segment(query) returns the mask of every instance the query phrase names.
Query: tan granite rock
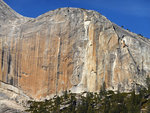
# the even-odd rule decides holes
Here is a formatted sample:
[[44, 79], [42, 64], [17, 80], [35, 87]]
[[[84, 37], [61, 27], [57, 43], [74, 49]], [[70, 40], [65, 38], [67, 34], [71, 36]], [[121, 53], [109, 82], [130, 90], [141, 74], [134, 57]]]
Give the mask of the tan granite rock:
[[137, 89], [141, 85], [146, 86], [145, 80], [150, 71], [150, 40], [123, 29], [119, 27], [97, 12], [91, 10], [87, 10], [76, 8], [61, 8], [46, 13], [34, 19], [21, 16], [8, 7], [2, 0], [0, 0], [0, 62], [0, 81], [17, 87], [23, 90], [28, 95], [36, 99], [44, 98], [49, 95], [59, 93], [66, 90], [70, 90], [73, 92], [92, 91], [90, 92], [100, 91], [100, 89], [105, 82], [107, 89], [125, 91], [129, 91], [135, 88]]

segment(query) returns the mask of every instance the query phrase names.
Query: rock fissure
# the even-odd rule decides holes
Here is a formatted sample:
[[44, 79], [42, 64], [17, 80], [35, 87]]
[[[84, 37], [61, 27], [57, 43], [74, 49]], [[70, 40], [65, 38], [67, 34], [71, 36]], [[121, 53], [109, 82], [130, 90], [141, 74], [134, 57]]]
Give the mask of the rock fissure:
[[109, 21], [108, 19], [97, 12], [90, 10], [85, 10], [77, 8], [62, 8], [48, 12], [34, 19], [21, 16], [14, 11], [1, 0], [0, 3], [1, 7], [0, 12], [0, 61], [1, 59], [0, 68], [0, 80], [6, 83], [19, 88], [35, 99], [45, 98], [50, 95], [62, 93], [62, 91], [69, 90], [78, 93], [86, 91], [95, 92], [99, 92], [105, 82], [106, 89], [118, 90], [125, 91], [131, 91], [133, 87], [133, 81], [146, 87], [145, 82], [146, 75], [150, 75], [150, 59], [149, 55], [150, 51], [149, 39], [144, 38], [126, 30]]

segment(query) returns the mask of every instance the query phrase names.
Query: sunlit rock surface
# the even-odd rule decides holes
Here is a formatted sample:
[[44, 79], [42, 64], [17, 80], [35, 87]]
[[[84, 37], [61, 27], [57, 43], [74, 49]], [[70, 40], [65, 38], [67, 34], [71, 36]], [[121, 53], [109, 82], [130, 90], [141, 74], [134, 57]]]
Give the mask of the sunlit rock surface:
[[0, 93], [0, 113], [25, 113], [25, 111], [27, 108], [27, 101], [32, 99], [29, 97], [25, 94], [24, 94], [22, 90], [15, 87], [11, 85], [7, 84], [1, 82]]
[[[145, 80], [150, 71], [150, 40], [121, 28], [110, 21], [105, 17], [97, 12], [91, 10], [87, 10], [76, 8], [61, 8], [46, 13], [36, 18], [30, 18], [24, 17], [18, 14], [10, 8], [1, 0], [0, 1], [0, 78], [1, 84], [6, 83], [21, 89], [27, 95], [36, 99], [44, 98], [49, 95], [59, 93], [66, 90], [70, 90], [78, 93], [84, 91], [94, 92], [99, 91], [105, 82], [107, 89], [125, 91], [129, 91], [134, 88], [138, 89], [142, 85], [146, 87]], [[1, 89], [4, 85], [0, 85]]]

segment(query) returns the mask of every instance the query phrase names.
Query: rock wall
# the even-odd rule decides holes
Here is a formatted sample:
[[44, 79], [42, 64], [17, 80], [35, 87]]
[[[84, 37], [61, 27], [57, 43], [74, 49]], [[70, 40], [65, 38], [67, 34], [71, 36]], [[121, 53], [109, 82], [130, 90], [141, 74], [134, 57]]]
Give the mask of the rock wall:
[[0, 81], [17, 87], [23, 90], [28, 95], [34, 98], [39, 99], [48, 95], [59, 93], [66, 90], [70, 90], [73, 92], [90, 91], [92, 92], [99, 91], [105, 82], [107, 89], [125, 91], [129, 91], [141, 85], [146, 86], [145, 80], [150, 71], [150, 40], [130, 32], [119, 27], [100, 14], [94, 11], [75, 8], [61, 8], [46, 13], [36, 18], [30, 18], [24, 17], [18, 14], [11, 9], [1, 0], [0, 1], [0, 55]]
[[29, 105], [28, 104], [28, 100], [31, 100], [31, 98], [30, 98], [19, 89], [18, 88], [11, 85], [7, 84], [1, 82], [0, 93], [0, 113], [26, 113], [25, 111]]

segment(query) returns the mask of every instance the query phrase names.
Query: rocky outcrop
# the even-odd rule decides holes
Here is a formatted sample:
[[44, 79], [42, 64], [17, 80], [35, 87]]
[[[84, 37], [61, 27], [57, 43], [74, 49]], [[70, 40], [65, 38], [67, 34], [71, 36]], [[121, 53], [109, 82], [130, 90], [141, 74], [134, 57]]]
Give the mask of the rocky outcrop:
[[11, 85], [3, 83], [1, 83], [0, 94], [0, 113], [25, 113], [25, 109], [26, 110], [28, 105], [27, 101], [30, 100], [31, 100], [31, 98], [27, 96], [25, 95], [27, 94], [22, 93], [24, 92], [20, 90], [22, 89], [19, 89]]
[[53, 94], [57, 94], [65, 90], [70, 90], [73, 92], [90, 91], [92, 92], [99, 91], [105, 82], [107, 89], [125, 91], [129, 91], [141, 85], [146, 87], [145, 80], [150, 71], [150, 59], [149, 55], [150, 51], [150, 40], [123, 29], [108, 20], [108, 19], [97, 12], [93, 11], [76, 8], [61, 8], [46, 13], [36, 18], [27, 18], [20, 15], [15, 12], [10, 8], [1, 0], [0, 1], [0, 62], [0, 79], [1, 83], [6, 83], [23, 90], [25, 94], [37, 99]]

